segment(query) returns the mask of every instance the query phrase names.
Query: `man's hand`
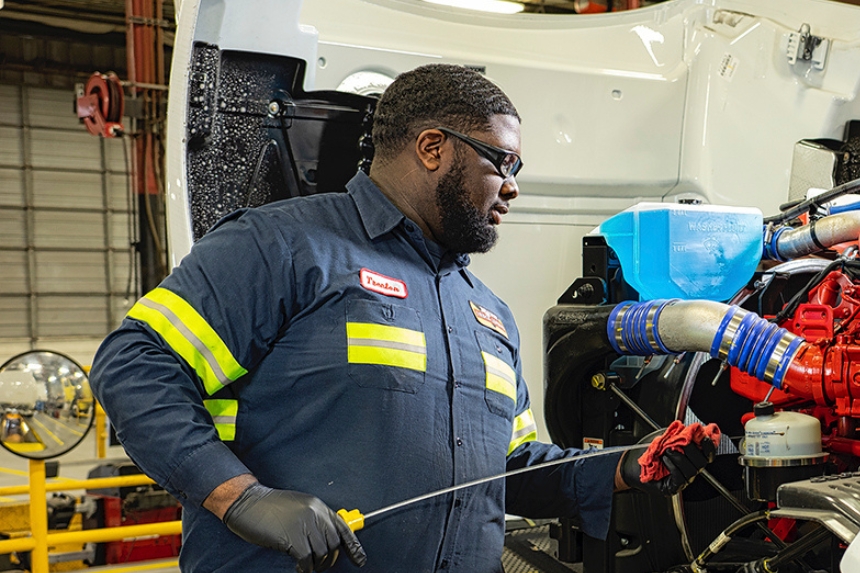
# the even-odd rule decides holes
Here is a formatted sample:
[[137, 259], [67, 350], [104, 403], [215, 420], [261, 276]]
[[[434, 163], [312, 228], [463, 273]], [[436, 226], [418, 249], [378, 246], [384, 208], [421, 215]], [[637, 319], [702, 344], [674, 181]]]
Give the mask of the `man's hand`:
[[700, 434], [684, 443], [676, 443], [666, 447], [673, 439], [686, 429], [679, 422], [680, 428], [673, 423], [670, 429], [654, 438], [649, 444], [626, 452], [619, 463], [619, 474], [625, 485], [647, 493], [654, 493], [670, 497], [682, 490], [715, 458], [716, 448], [712, 437], [719, 441], [719, 429], [715, 426], [705, 435]]
[[353, 564], [363, 566], [366, 561], [366, 556], [360, 543], [345, 522], [318, 498], [300, 492], [272, 489], [255, 482], [242, 493], [224, 514], [223, 521], [229, 529], [248, 542], [289, 554], [297, 561], [296, 570], [300, 573], [328, 570], [338, 557], [338, 549], [342, 545]]

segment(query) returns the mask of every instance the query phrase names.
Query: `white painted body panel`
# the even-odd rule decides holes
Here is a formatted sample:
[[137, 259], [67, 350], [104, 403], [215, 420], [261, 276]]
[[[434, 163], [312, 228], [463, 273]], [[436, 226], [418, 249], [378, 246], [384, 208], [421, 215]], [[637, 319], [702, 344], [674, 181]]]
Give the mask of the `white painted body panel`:
[[[197, 38], [231, 49], [301, 57], [308, 62], [305, 90], [336, 89], [360, 71], [392, 76], [426, 62], [446, 62], [486, 67], [486, 75], [506, 91], [522, 114], [522, 149], [526, 166], [518, 178], [521, 194], [501, 228], [499, 245], [490, 253], [473, 257], [472, 270], [511, 305], [521, 330], [523, 363], [542, 440], [549, 438], [542, 420], [542, 316], [571, 282], [581, 275], [581, 238], [609, 216], [639, 201], [673, 201], [681, 194], [717, 204], [757, 207], [770, 216], [787, 199], [793, 147], [798, 139], [841, 138], [846, 120], [860, 118], [860, 8], [823, 0], [781, 0], [777, 2], [730, 0], [674, 0], [635, 11], [598, 15], [485, 15], [406, 0], [183, 0], [174, 57], [168, 119], [168, 200], [171, 264], [177, 264], [191, 246], [183, 146], [190, 45]], [[790, 64], [786, 55], [789, 34], [810, 23], [812, 33], [832, 40], [823, 71], [807, 63]]]

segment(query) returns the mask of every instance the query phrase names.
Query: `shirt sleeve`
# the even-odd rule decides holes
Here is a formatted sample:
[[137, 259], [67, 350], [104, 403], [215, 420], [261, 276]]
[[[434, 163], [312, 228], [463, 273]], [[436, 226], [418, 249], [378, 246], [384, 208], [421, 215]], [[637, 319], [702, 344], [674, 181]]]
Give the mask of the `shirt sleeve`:
[[599, 455], [591, 455], [578, 459], [586, 451], [573, 448], [564, 449], [556, 445], [536, 441], [536, 430], [527, 387], [517, 363], [517, 408], [510, 447], [506, 465], [508, 471], [524, 468], [555, 460], [568, 459], [573, 461], [561, 463], [511, 476], [506, 479], [506, 511], [511, 514], [534, 518], [567, 517], [573, 518], [584, 533], [595, 538], [605, 539], [608, 532], [616, 468], [622, 454], [618, 452], [609, 452]]
[[133, 306], [120, 326], [105, 339], [95, 357], [89, 378], [95, 395], [105, 409], [128, 455], [143, 471], [183, 503], [201, 504], [216, 486], [249, 470], [220, 438], [212, 415], [203, 400], [230, 394], [230, 384], [243, 377], [261, 358], [288, 322], [289, 297], [294, 284], [289, 250], [281, 233], [264, 216], [253, 211], [241, 211], [224, 218], [197, 243], [170, 276]]

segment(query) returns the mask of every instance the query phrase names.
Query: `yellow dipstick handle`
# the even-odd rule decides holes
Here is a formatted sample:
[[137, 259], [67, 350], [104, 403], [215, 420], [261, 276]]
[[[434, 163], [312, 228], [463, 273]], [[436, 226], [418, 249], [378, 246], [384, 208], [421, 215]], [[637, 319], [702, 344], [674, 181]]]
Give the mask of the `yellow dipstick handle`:
[[336, 512], [346, 523], [353, 532], [363, 529], [365, 516], [356, 509], [352, 510], [341, 509]]

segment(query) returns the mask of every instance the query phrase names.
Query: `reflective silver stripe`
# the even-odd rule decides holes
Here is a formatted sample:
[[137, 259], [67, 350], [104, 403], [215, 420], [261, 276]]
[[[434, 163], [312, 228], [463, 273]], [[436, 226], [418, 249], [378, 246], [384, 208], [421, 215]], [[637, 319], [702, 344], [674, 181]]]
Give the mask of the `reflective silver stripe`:
[[512, 386], [516, 387], [515, 380], [511, 375], [512, 371], [511, 369], [505, 370], [493, 366], [492, 367], [488, 361], [486, 364], [487, 372], [495, 375], [501, 378]]
[[199, 338], [194, 332], [187, 328], [181, 319], [168, 307], [144, 297], [136, 303], [161, 313], [169, 321], [171, 325], [185, 337], [201, 355], [214, 373], [218, 382], [225, 386], [234, 381], [223, 371], [220, 364], [213, 353]]
[[512, 435], [511, 441], [515, 442], [533, 432], [536, 432], [536, 424], [533, 422], [529, 424], [518, 430], [513, 432]]
[[535, 423], [534, 416], [531, 409], [527, 409], [513, 419], [512, 435], [507, 452], [508, 456], [521, 445], [528, 442], [536, 440], [537, 436], [537, 428]]
[[426, 347], [422, 346], [399, 342], [385, 340], [364, 338], [359, 338], [349, 337], [348, 340], [349, 345], [354, 346], [362, 346], [384, 348], [396, 350], [400, 350], [419, 354], [426, 355]]
[[213, 421], [215, 425], [222, 424], [226, 424], [235, 425], [236, 421], [236, 416], [229, 416], [224, 415], [220, 416], [213, 416]]

